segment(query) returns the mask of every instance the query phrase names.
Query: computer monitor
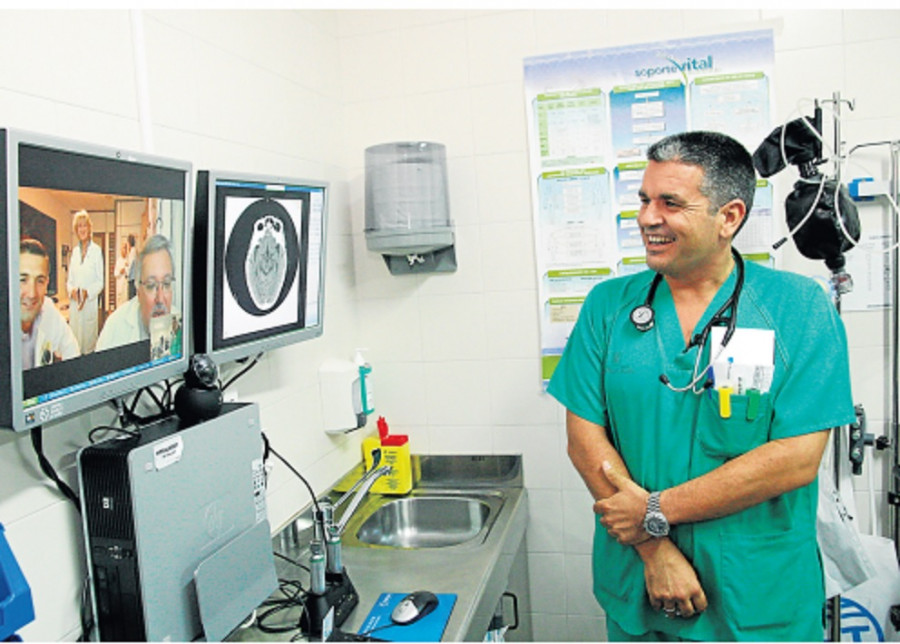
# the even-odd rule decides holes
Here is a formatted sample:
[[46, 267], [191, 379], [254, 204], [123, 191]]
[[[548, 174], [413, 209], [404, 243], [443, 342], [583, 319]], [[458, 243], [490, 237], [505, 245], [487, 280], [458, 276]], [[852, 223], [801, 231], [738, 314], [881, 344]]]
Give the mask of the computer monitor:
[[205, 260], [205, 269], [196, 271], [194, 284], [195, 352], [209, 355], [220, 364], [319, 336], [323, 329], [326, 221], [328, 182], [217, 171], [198, 171], [197, 176], [195, 222], [195, 256], [200, 267]]
[[[0, 426], [22, 431], [55, 421], [185, 371], [189, 359], [183, 329], [189, 328], [190, 274], [190, 233], [191, 163], [7, 129], [0, 129], [0, 226], [4, 243], [0, 251], [0, 300]], [[134, 272], [124, 269], [133, 263]]]

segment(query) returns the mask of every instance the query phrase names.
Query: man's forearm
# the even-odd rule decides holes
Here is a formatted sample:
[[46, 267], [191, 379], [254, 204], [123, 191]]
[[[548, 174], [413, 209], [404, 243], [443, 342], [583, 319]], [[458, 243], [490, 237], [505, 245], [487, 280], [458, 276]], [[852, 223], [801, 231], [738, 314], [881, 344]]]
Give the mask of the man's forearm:
[[705, 475], [662, 491], [660, 502], [662, 511], [671, 524], [696, 522], [733, 514], [810, 483], [814, 480], [830, 433], [826, 430], [790, 438], [772, 441], [726, 463]]
[[606, 498], [615, 493], [615, 489], [604, 476], [602, 468], [604, 460], [613, 463], [623, 471], [626, 471], [625, 464], [608, 439], [605, 428], [585, 420], [571, 412], [567, 412], [567, 451], [570, 459], [584, 481], [589, 491], [595, 500]]
[[[570, 412], [567, 412], [567, 426], [568, 454], [574, 466], [581, 476], [595, 501], [607, 498], [615, 494], [616, 488], [609, 481], [603, 472], [603, 462], [612, 463], [621, 472], [628, 472], [624, 462], [608, 439], [605, 428], [585, 420]], [[647, 534], [648, 539], [635, 545], [636, 550], [644, 561], [654, 555], [659, 545], [657, 540], [651, 540]]]

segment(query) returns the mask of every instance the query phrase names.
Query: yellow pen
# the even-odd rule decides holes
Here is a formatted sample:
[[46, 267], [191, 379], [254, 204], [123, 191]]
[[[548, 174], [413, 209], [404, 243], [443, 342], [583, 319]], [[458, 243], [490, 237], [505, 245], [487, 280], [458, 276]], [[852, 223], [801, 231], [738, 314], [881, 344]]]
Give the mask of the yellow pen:
[[723, 386], [718, 390], [719, 396], [719, 411], [722, 418], [726, 419], [731, 417], [731, 403], [732, 387], [728, 386]]

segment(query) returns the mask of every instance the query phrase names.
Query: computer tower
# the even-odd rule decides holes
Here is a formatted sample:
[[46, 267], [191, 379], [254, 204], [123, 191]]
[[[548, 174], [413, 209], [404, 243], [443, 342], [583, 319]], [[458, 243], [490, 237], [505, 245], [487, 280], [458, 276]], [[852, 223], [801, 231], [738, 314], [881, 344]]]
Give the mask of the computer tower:
[[92, 599], [101, 641], [185, 641], [222, 639], [277, 588], [265, 496], [265, 478], [258, 408], [255, 404], [226, 404], [217, 418], [187, 426], [174, 415], [142, 428], [137, 436], [122, 436], [83, 448], [77, 456], [86, 547], [92, 580]]

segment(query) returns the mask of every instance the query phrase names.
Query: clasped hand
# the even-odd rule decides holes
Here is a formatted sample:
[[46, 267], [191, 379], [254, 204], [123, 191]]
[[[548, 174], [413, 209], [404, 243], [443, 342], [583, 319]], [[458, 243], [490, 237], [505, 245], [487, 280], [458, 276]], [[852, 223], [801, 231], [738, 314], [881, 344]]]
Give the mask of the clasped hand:
[[[654, 540], [642, 554], [648, 601], [655, 610], [663, 611], [666, 617], [690, 618], [707, 609], [708, 601], [696, 572], [691, 564], [672, 542], [667, 539]], [[637, 545], [652, 539], [643, 527], [649, 493], [613, 467], [607, 462], [603, 463], [603, 474], [616, 491], [610, 497], [594, 503], [594, 511], [600, 515], [600, 521], [611, 536], [624, 545]]]
[[649, 493], [631, 480], [612, 467], [610, 463], [603, 462], [603, 473], [616, 492], [610, 496], [594, 503], [593, 509], [600, 517], [600, 522], [611, 536], [624, 545], [636, 545], [651, 538], [644, 529], [643, 524]]

